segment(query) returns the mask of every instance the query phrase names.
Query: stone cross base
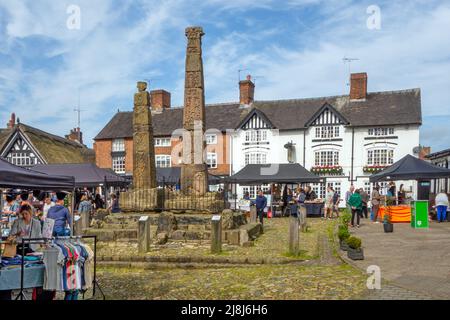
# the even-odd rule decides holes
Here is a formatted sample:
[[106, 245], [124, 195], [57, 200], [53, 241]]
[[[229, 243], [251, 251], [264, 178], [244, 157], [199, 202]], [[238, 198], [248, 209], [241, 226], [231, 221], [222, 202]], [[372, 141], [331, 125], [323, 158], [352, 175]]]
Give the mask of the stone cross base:
[[154, 210], [158, 207], [158, 188], [154, 188], [150, 189], [134, 190], [134, 189], [124, 192], [120, 192], [119, 203], [122, 211], [136, 211], [138, 212]]
[[293, 255], [298, 255], [299, 253], [299, 219], [296, 217], [290, 217], [289, 226], [289, 253]]

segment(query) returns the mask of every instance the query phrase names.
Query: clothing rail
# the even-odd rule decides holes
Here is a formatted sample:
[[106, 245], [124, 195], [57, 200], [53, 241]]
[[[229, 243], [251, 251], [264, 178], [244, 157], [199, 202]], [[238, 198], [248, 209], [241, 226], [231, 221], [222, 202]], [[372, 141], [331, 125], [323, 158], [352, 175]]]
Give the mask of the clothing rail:
[[[26, 239], [22, 238], [21, 241], [21, 248], [22, 252], [21, 257], [21, 286], [20, 291], [18, 295], [15, 300], [24, 300], [25, 297], [24, 292], [23, 283], [24, 285], [24, 263], [25, 249], [24, 244], [40, 244], [60, 240], [90, 239], [94, 239], [94, 269], [93, 284], [92, 282], [93, 288], [93, 292], [92, 297], [86, 300], [94, 299], [96, 291], [96, 286], [101, 293], [103, 301], [106, 298], [98, 282], [96, 277], [97, 255], [97, 235], [92, 235], [90, 236], [67, 236], [47, 238], [30, 238]], [[82, 292], [84, 300], [84, 292]]]

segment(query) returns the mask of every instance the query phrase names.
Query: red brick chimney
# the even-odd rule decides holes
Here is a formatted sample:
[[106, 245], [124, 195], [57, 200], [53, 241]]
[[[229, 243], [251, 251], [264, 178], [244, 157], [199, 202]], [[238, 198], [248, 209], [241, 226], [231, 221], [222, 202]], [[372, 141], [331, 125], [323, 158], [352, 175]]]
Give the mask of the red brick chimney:
[[161, 89], [159, 90], [154, 90], [150, 92], [151, 98], [151, 106], [152, 110], [157, 111], [161, 111], [165, 108], [170, 108], [171, 106], [171, 93]]
[[247, 105], [251, 104], [254, 100], [254, 92], [255, 86], [253, 82], [251, 80], [251, 75], [247, 75], [246, 80], [243, 80], [239, 82], [240, 96], [240, 104]]
[[80, 128], [73, 128], [75, 129], [71, 129], [70, 134], [66, 135], [66, 139], [83, 144], [82, 131], [81, 133]]
[[366, 99], [367, 95], [367, 73], [353, 73], [352, 75], [351, 73], [350, 86], [350, 99], [353, 100], [362, 100]]
[[11, 129], [12, 128], [15, 126], [16, 122], [16, 117], [14, 112], [13, 114], [12, 112], [11, 117], [8, 123], [7, 124], [7, 128]]

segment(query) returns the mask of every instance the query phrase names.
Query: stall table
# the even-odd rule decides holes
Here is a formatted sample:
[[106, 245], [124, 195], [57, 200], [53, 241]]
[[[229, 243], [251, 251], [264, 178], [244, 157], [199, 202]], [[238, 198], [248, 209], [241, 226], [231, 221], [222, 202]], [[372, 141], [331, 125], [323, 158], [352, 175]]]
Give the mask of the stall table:
[[[9, 269], [5, 268], [0, 268], [0, 291], [7, 290], [15, 290], [21, 288], [20, 279], [21, 281], [21, 270], [20, 266], [13, 268]], [[23, 288], [32, 288], [43, 287], [44, 281], [44, 277], [45, 267], [42, 263], [42, 265], [30, 266], [24, 268], [24, 279]]]
[[323, 216], [324, 204], [323, 202], [311, 202], [309, 203], [305, 202], [304, 205], [306, 208], [306, 212], [307, 216]]
[[[394, 223], [409, 223], [411, 220], [411, 206], [400, 205], [398, 206], [390, 206], [389, 208], [391, 216], [391, 222]], [[387, 210], [386, 211], [387, 207], [383, 206], [379, 208], [379, 215], [382, 219], [383, 220]]]

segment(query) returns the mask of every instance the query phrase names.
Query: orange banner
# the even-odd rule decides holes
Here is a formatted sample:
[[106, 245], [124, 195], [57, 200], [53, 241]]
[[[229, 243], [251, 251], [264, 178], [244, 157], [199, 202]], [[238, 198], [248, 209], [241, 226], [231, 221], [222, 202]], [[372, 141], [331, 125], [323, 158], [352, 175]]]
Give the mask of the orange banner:
[[[390, 205], [389, 210], [391, 214], [391, 222], [393, 223], [397, 223], [410, 222], [411, 220], [411, 207], [409, 206], [391, 206]], [[380, 207], [379, 212], [379, 216], [381, 216], [383, 220], [386, 212], [386, 207]]]

